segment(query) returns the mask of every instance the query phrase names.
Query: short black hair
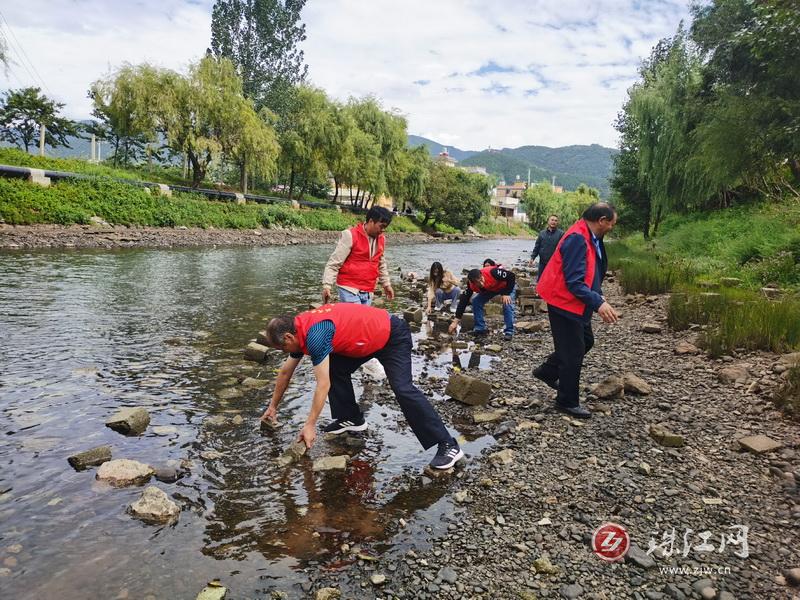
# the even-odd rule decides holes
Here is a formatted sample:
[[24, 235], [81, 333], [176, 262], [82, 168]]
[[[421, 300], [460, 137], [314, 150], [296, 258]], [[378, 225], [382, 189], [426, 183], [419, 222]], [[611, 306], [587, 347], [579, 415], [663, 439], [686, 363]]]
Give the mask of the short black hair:
[[385, 207], [379, 206], [372, 206], [367, 212], [365, 216], [365, 221], [367, 222], [372, 221], [389, 224], [391, 223], [393, 217], [393, 213]]
[[607, 220], [611, 221], [617, 213], [615, 208], [612, 204], [605, 202], [599, 202], [592, 205], [585, 210], [582, 215], [583, 219], [590, 222], [596, 222], [605, 217]]
[[467, 278], [469, 282], [476, 282], [480, 279], [481, 275], [481, 271], [478, 269], [473, 269], [468, 272]]
[[497, 264], [494, 260], [490, 258], [486, 258], [482, 263], [484, 267], [487, 266], [497, 266]]
[[283, 338], [286, 333], [296, 335], [296, 329], [294, 323], [294, 316], [286, 314], [274, 318], [270, 320], [265, 330], [267, 340], [270, 346], [279, 347], [283, 346]]

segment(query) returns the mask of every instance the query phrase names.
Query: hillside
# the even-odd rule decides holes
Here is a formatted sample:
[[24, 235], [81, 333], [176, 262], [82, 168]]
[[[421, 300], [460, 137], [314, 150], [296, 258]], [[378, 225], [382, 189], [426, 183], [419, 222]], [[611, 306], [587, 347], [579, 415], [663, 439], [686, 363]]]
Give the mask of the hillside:
[[449, 155], [459, 162], [479, 153], [478, 151], [468, 150], [462, 150], [452, 146], [448, 146], [432, 140], [419, 136], [408, 134], [408, 145], [412, 147], [422, 146], [426, 146], [431, 156], [436, 156], [442, 152], [443, 148], [447, 149]]
[[409, 145], [413, 147], [425, 145], [432, 156], [436, 156], [446, 147], [449, 154], [455, 158], [461, 166], [481, 166], [507, 182], [513, 182], [518, 177], [527, 181], [529, 168], [531, 181], [536, 182], [544, 180], [551, 181], [555, 175], [557, 185], [561, 185], [568, 190], [573, 190], [583, 183], [600, 190], [602, 197], [606, 198], [611, 194], [608, 180], [613, 168], [613, 157], [618, 151], [595, 144], [589, 145], [576, 145], [554, 148], [533, 145], [498, 150], [471, 151], [443, 145], [438, 142], [420, 136], [408, 135]]

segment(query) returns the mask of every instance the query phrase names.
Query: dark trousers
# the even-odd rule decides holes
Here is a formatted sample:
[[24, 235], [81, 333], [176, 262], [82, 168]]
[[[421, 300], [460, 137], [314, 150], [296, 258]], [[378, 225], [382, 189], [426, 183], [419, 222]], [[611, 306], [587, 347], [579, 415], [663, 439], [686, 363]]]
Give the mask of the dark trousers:
[[553, 381], [558, 380], [558, 389], [556, 403], [566, 407], [579, 407], [579, 383], [584, 355], [589, 352], [595, 342], [591, 325], [591, 321], [584, 321], [570, 318], [549, 309], [548, 313], [555, 350], [538, 369], [543, 378]]
[[541, 278], [542, 274], [549, 260], [543, 260], [541, 256], [540, 255], [536, 279], [537, 283]]
[[361, 411], [356, 402], [351, 376], [361, 365], [372, 358], [376, 358], [383, 366], [388, 380], [407, 422], [423, 447], [427, 449], [441, 442], [450, 441], [451, 437], [440, 417], [427, 398], [412, 382], [411, 359], [412, 340], [408, 324], [403, 320], [391, 315], [391, 327], [389, 340], [382, 349], [370, 356], [360, 358], [343, 356], [335, 353], [330, 355], [330, 373], [331, 385], [329, 396], [332, 418], [338, 420], [352, 420], [361, 418]]

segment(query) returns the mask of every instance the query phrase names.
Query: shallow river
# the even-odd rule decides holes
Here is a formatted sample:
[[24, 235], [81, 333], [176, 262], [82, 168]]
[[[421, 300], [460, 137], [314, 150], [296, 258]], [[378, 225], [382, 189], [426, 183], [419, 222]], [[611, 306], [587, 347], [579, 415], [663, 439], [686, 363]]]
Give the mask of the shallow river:
[[[0, 587], [3, 597], [70, 600], [89, 598], [194, 598], [208, 581], [219, 577], [233, 598], [265, 597], [275, 588], [300, 598], [315, 570], [341, 568], [352, 558], [340, 548], [345, 542], [367, 554], [391, 556], [423, 543], [431, 531], [438, 531], [453, 508], [445, 496], [446, 484], [432, 484], [420, 476], [432, 453], [422, 451], [401, 416], [397, 404], [374, 391], [382, 386], [365, 380], [364, 398], [369, 430], [346, 475], [312, 473], [309, 462], [279, 470], [274, 459], [293, 440], [306, 416], [314, 381], [308, 364], [302, 364], [278, 414], [284, 426], [275, 433], [262, 434], [257, 425], [272, 390], [243, 390], [237, 381], [246, 376], [272, 380], [283, 357], [273, 354], [264, 365], [244, 362], [241, 350], [271, 315], [294, 311], [318, 300], [320, 276], [331, 246], [304, 246], [283, 248], [0, 253]], [[95, 468], [76, 473], [66, 462], [69, 455], [103, 444], [112, 445], [114, 458], [131, 458], [157, 467], [183, 464], [188, 474], [174, 483], [153, 482], [183, 507], [179, 520], [171, 527], [148, 526], [126, 515], [126, 507], [138, 498], [142, 488], [114, 489], [95, 480]], [[400, 269], [425, 273], [435, 259], [457, 274], [491, 257], [511, 265], [533, 246], [530, 241], [494, 240], [459, 244], [431, 244], [390, 247], [387, 256], [394, 278]], [[122, 406], [145, 406], [152, 422], [143, 436], [127, 438], [103, 426], [106, 418]], [[414, 354], [414, 374], [445, 376], [454, 358], [449, 350], [432, 359]], [[464, 450], [474, 455], [495, 441], [488, 437], [463, 441]], [[341, 453], [319, 437], [310, 456]], [[401, 310], [408, 294], [401, 294], [393, 309]]]

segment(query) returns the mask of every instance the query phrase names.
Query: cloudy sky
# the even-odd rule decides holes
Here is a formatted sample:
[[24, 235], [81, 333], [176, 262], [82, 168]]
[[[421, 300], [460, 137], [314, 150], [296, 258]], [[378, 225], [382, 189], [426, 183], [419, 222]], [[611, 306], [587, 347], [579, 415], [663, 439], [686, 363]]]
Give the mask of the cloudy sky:
[[[395, 108], [408, 117], [409, 132], [464, 149], [526, 145], [617, 144], [612, 123], [636, 74], [637, 65], [661, 37], [673, 35], [681, 19], [688, 19], [687, 0], [309, 0], [303, 12], [308, 38], [303, 45], [311, 81], [337, 99], [373, 94], [388, 108]], [[37, 84], [46, 94], [66, 104], [65, 113], [72, 118], [87, 118], [92, 110], [85, 93], [92, 81], [123, 63], [149, 62], [178, 70], [202, 56], [209, 43], [212, 0], [29, 0], [4, 3], [0, 10], [0, 28], [10, 44], [10, 72], [0, 75], [3, 89]]]

